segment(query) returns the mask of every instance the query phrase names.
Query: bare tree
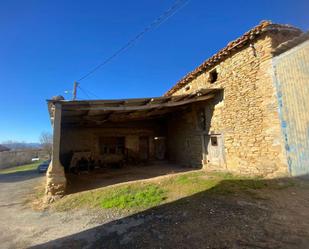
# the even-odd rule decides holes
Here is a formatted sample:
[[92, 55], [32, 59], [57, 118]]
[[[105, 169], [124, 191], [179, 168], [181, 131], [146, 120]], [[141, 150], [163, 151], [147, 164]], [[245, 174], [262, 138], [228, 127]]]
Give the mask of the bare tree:
[[53, 137], [51, 133], [49, 132], [42, 132], [39, 139], [43, 150], [48, 154], [49, 158], [50, 159], [51, 159], [52, 151], [52, 145]]

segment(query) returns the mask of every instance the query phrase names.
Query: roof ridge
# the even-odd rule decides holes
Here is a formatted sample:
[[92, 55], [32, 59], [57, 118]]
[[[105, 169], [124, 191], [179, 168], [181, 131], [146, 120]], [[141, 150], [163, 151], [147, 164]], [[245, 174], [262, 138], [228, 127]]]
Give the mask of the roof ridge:
[[229, 55], [234, 51], [243, 47], [250, 41], [256, 38], [265, 32], [273, 30], [288, 30], [302, 34], [301, 30], [291, 25], [287, 24], [275, 24], [268, 20], [262, 20], [259, 24], [255, 26], [241, 36], [234, 40], [228, 43], [225, 47], [220, 50], [215, 54], [206, 60], [196, 68], [185, 76], [179, 81], [168, 91], [163, 96], [168, 96], [172, 94], [184, 86], [192, 80], [204, 72], [208, 68], [212, 67], [216, 64], [221, 61]]

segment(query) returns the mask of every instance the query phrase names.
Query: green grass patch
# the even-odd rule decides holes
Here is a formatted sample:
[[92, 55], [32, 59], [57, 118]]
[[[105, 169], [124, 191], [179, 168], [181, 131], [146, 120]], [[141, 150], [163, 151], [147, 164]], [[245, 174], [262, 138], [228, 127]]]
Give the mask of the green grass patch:
[[142, 186], [141, 187], [133, 186], [127, 186], [118, 190], [114, 192], [111, 196], [103, 198], [101, 202], [101, 207], [106, 208], [119, 208], [123, 209], [141, 207], [147, 207], [154, 206], [162, 202], [166, 198], [165, 191], [158, 186], [154, 184]]
[[171, 179], [173, 183], [173, 181], [178, 184], [186, 184], [195, 183], [199, 178], [199, 177], [204, 175], [204, 172], [200, 171], [197, 172], [189, 173], [188, 173], [181, 175]]
[[1, 170], [0, 169], [0, 174], [6, 174], [20, 172], [35, 170], [36, 170], [38, 166], [41, 162], [35, 162], [37, 163], [33, 163], [19, 166], [14, 167]]
[[162, 182], [162, 186], [169, 191], [171, 199], [177, 198], [180, 197], [184, 197], [188, 195], [196, 193], [210, 189], [218, 184], [220, 180], [219, 178], [213, 179], [209, 178], [205, 172], [201, 171], [196, 172], [183, 174], [178, 176], [171, 177], [168, 181]]
[[58, 211], [64, 211], [86, 207], [92, 208], [115, 209], [127, 209], [134, 210], [148, 208], [157, 205], [165, 201], [167, 197], [167, 193], [159, 184], [149, 183], [142, 183], [129, 183], [125, 185], [119, 185], [106, 188], [103, 188], [91, 191], [87, 191], [80, 193], [67, 196], [55, 203], [53, 207]]
[[58, 211], [66, 211], [77, 208], [92, 208], [122, 210], [138, 211], [172, 201], [190, 196], [194, 194], [203, 192], [207, 195], [216, 195], [245, 194], [255, 198], [262, 198], [263, 194], [260, 195], [259, 190], [266, 189], [278, 190], [287, 188], [294, 185], [293, 180], [269, 180], [258, 178], [250, 178], [237, 176], [227, 173], [210, 173], [201, 170], [193, 172], [179, 174], [163, 178], [158, 178], [151, 181], [143, 182], [139, 181], [130, 183], [100, 188], [95, 190], [69, 195], [52, 205]]

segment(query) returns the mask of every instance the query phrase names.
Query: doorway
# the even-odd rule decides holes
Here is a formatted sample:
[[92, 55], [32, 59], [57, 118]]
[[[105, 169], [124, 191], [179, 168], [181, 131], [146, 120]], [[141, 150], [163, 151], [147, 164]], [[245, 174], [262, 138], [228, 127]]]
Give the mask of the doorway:
[[207, 163], [211, 164], [212, 165], [221, 167], [225, 167], [225, 158], [224, 147], [223, 138], [222, 134], [209, 134], [211, 135], [206, 135], [204, 136], [204, 140], [206, 148], [205, 147], [207, 154]]
[[149, 158], [149, 137], [145, 136], [141, 136], [140, 138], [139, 136], [139, 156], [140, 160], [145, 161], [147, 161]]
[[166, 159], [166, 137], [155, 137], [154, 140], [155, 155], [155, 159], [158, 160], [162, 160]]

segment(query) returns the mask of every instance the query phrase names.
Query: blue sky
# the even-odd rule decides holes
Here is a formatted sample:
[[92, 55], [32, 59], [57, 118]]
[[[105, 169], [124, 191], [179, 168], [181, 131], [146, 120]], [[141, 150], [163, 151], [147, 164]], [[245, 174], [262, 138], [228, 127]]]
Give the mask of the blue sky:
[[[0, 111], [0, 142], [6, 140], [21, 140], [31, 142], [37, 141], [40, 133], [51, 129], [45, 100], [55, 95], [63, 95], [68, 99], [70, 96], [63, 91], [71, 89], [74, 82], [142, 30], [172, 4], [175, 0], [134, 0], [128, 1], [112, 0], [63, 1], [57, 0], [50, 1], [34, 0], [0, 0], [0, 96], [1, 100]], [[136, 45], [88, 78], [81, 82], [82, 87], [105, 99], [137, 97], [160, 96], [183, 76], [232, 40], [263, 20], [271, 20], [275, 22], [292, 24], [305, 30], [309, 29], [308, 0], [296, 1], [278, 0], [274, 1], [258, 0], [260, 1], [191, 0], [184, 8], [158, 28], [145, 35]], [[83, 92], [79, 92], [78, 97], [87, 99]]]

